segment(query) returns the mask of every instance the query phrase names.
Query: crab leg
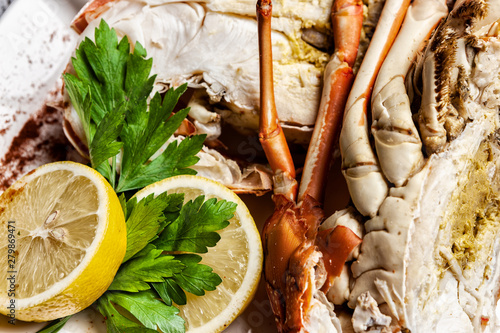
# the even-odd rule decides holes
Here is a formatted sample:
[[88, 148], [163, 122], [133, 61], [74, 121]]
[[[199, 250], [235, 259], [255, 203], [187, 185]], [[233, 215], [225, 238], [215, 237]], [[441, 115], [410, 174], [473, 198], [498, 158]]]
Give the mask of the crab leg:
[[422, 144], [412, 117], [409, 100], [405, 86], [405, 78], [419, 50], [440, 21], [447, 13], [446, 1], [441, 0], [415, 0], [410, 6], [401, 30], [384, 63], [381, 68], [374, 87], [373, 96], [372, 112], [373, 118], [372, 131], [381, 168], [386, 178], [397, 187], [404, 185], [410, 176], [418, 171], [423, 162]]
[[[272, 4], [270, 0], [259, 0], [257, 4], [257, 13], [259, 33], [261, 110], [260, 127], [260, 140], [274, 173], [275, 181], [274, 199], [276, 207], [275, 212], [266, 222], [263, 231], [264, 265], [264, 277], [266, 284], [266, 290], [274, 313], [277, 326], [279, 332], [288, 331], [302, 326], [300, 313], [290, 311], [289, 301], [295, 301], [294, 307], [300, 307], [297, 303], [301, 297], [296, 291], [292, 292], [287, 285], [286, 277], [289, 273], [289, 263], [292, 257], [297, 257], [295, 252], [306, 241], [307, 227], [310, 223], [301, 223], [296, 220], [295, 199], [297, 184], [295, 180], [295, 172], [286, 140], [280, 127], [274, 102], [274, 97], [272, 63], [271, 26]], [[305, 272], [301, 272], [301, 281], [305, 279]], [[306, 301], [310, 302], [309, 296]], [[313, 212], [317, 211], [311, 207]]]
[[[329, 279], [329, 271], [340, 275], [338, 267], [342, 267], [348, 254], [360, 243], [360, 239], [348, 228], [322, 231], [321, 239], [317, 238], [319, 225], [323, 220], [323, 212], [317, 199], [323, 191], [319, 188], [325, 183], [319, 179], [313, 192], [305, 191], [298, 205], [294, 202], [296, 185], [289, 151], [279, 126], [274, 105], [270, 30], [271, 4], [269, 0], [259, 0], [257, 7], [257, 14], [259, 21], [259, 41], [261, 57], [261, 141], [276, 178], [274, 201], [276, 205], [275, 213], [267, 220], [263, 230], [264, 260], [264, 276], [267, 291], [276, 320], [278, 332], [337, 332], [340, 328], [338, 320], [333, 312], [333, 307], [328, 301], [321, 288]], [[354, 43], [355, 36], [347, 41], [340, 37], [337, 41], [337, 53], [332, 62], [332, 72], [323, 96], [327, 100], [316, 125], [323, 128], [317, 136], [317, 140], [329, 140], [315, 145], [316, 157], [320, 155], [323, 171], [318, 171], [317, 164], [306, 162], [306, 170], [311, 176], [305, 180], [306, 184], [313, 179], [324, 177], [329, 161], [331, 148], [343, 108], [352, 77], [352, 64], [355, 58], [361, 23], [361, 11], [357, 0], [354, 4], [341, 0], [334, 7], [335, 16], [347, 15], [347, 19], [353, 12], [358, 23], [358, 40]], [[339, 247], [345, 248], [346, 255], [329, 256], [326, 265], [323, 259], [323, 254], [320, 248], [330, 255]], [[345, 28], [341, 18], [337, 17], [336, 24]], [[336, 88], [344, 92], [337, 97], [333, 92]], [[354, 42], [353, 50], [345, 45]], [[317, 178], [314, 172], [322, 174]], [[322, 148], [326, 151], [318, 153]]]
[[381, 204], [388, 192], [388, 185], [380, 170], [379, 163], [370, 145], [367, 119], [368, 105], [374, 82], [380, 68], [398, 32], [409, 4], [411, 0], [387, 0], [383, 10], [373, 37], [362, 64], [358, 72], [347, 102], [342, 129], [340, 136], [340, 145], [342, 156], [342, 168], [353, 202], [360, 213], [366, 216], [375, 216]]
[[289, 149], [277, 115], [274, 96], [272, 53], [271, 32], [271, 25], [272, 5], [271, 0], [262, 0], [257, 3], [257, 12], [259, 35], [260, 65], [261, 112], [260, 119], [260, 129], [259, 138], [261, 143], [275, 176], [275, 193], [281, 193], [291, 200], [295, 200], [297, 191], [297, 183], [295, 179], [295, 169]]
[[308, 151], [300, 188], [298, 200], [301, 201], [307, 194], [321, 202], [324, 194], [324, 183], [329, 169], [331, 156], [333, 152], [334, 142], [338, 139], [342, 117], [347, 99], [354, 77], [352, 68], [356, 59], [362, 26], [363, 16], [362, 2], [358, 0], [338, 0], [333, 3], [332, 14], [332, 22], [335, 45], [335, 51], [325, 70], [323, 92], [316, 122]]
[[[313, 243], [319, 222], [322, 218], [321, 211], [313, 201], [309, 201], [301, 208], [297, 208], [294, 201], [297, 187], [293, 165], [286, 141], [279, 125], [274, 100], [271, 43], [271, 24], [272, 4], [270, 0], [259, 0], [257, 4], [257, 12], [259, 32], [261, 101], [260, 139], [271, 166], [275, 175], [275, 189], [273, 198], [276, 206], [275, 213], [266, 221], [263, 231], [264, 263], [264, 278], [266, 282], [266, 290], [274, 313], [277, 326], [279, 332], [300, 331], [304, 325], [303, 307], [308, 308], [312, 301], [315, 267], [320, 263], [321, 253], [315, 250]], [[298, 216], [306, 216], [299, 220]]]

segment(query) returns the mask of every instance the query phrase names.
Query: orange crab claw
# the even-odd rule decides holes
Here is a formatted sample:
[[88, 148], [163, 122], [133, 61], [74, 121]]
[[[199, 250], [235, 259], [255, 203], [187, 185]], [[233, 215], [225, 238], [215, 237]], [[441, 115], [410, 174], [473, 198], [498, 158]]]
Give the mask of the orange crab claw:
[[264, 278], [266, 282], [266, 287], [276, 319], [279, 332], [285, 332], [294, 331], [304, 326], [304, 318], [311, 301], [313, 290], [319, 288], [316, 281], [318, 269], [323, 272], [321, 254], [314, 243], [318, 227], [324, 216], [319, 204], [316, 200], [309, 196], [305, 199], [300, 207], [283, 195], [275, 195], [276, 210], [266, 222], [263, 232], [264, 253], [265, 257], [264, 268]]

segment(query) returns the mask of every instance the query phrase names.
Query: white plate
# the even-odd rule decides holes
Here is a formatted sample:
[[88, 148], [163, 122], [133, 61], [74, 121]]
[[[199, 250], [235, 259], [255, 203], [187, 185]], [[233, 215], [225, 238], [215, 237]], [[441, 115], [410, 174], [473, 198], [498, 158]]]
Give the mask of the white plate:
[[[2, 51], [0, 55], [0, 161], [4, 158], [10, 147], [13, 139], [19, 132], [26, 122], [42, 108], [46, 97], [53, 88], [69, 60], [76, 45], [77, 34], [68, 27], [71, 20], [85, 2], [85, 0], [16, 0], [0, 18], [0, 43]], [[245, 312], [224, 331], [229, 333], [244, 332], [252, 332], [267, 333], [276, 332], [272, 312], [262, 284], [255, 298]], [[65, 333], [106, 333], [104, 318], [98, 313], [88, 309], [74, 316], [60, 332]], [[273, 204], [269, 195], [258, 198], [242, 195], [260, 228], [273, 209]], [[8, 324], [8, 318], [0, 315], [0, 333], [34, 333], [46, 324], [43, 323], [25, 323], [17, 321], [15, 325]], [[43, 156], [28, 161], [19, 172], [24, 173], [42, 164], [50, 161], [50, 157]], [[7, 177], [7, 171], [0, 169], [0, 177]]]

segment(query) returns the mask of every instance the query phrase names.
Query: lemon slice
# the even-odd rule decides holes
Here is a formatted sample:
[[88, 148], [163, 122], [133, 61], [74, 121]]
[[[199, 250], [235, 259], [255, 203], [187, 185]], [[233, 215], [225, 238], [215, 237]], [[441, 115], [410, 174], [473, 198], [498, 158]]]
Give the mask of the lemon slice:
[[71, 162], [59, 162], [42, 166], [28, 174], [19, 180], [0, 196], [0, 313], [16, 319], [28, 321], [46, 321], [73, 314], [91, 305], [110, 285], [124, 257], [126, 249], [126, 227], [122, 209], [116, 194], [104, 178], [96, 171], [84, 165]]
[[138, 192], [136, 196], [140, 200], [152, 193], [158, 195], [166, 191], [170, 193], [184, 193], [186, 201], [192, 200], [201, 195], [205, 195], [205, 199], [215, 198], [235, 202], [237, 206], [235, 215], [230, 221], [229, 226], [219, 232], [221, 239], [215, 247], [210, 248], [206, 254], [200, 254], [203, 258], [201, 262], [211, 267], [222, 279], [222, 283], [213, 291], [208, 292], [203, 296], [197, 296], [187, 293], [187, 304], [179, 307], [181, 316], [186, 320], [186, 331], [190, 333], [199, 332], [205, 333], [220, 332], [230, 324], [245, 308], [250, 303], [257, 288], [261, 272], [263, 255], [260, 236], [252, 217], [243, 201], [229, 189], [219, 183], [197, 176], [183, 176], [169, 178], [151, 185]]

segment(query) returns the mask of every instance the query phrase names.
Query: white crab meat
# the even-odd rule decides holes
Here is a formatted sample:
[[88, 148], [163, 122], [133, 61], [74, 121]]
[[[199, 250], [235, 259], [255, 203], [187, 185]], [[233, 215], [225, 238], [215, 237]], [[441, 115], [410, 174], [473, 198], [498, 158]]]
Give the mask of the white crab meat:
[[[262, 165], [255, 164], [251, 164], [242, 168], [234, 161], [224, 156], [216, 150], [204, 146], [200, 152], [196, 155], [200, 160], [190, 169], [197, 171], [197, 175], [214, 180], [228, 187], [237, 193], [252, 193], [258, 195], [262, 195], [269, 191], [272, 187], [271, 171]], [[185, 138], [180, 135], [169, 139], [151, 158], [152, 161], [163, 152], [171, 142], [175, 140], [179, 142]]]
[[387, 333], [391, 332], [390, 329], [391, 318], [380, 312], [378, 305], [368, 291], [358, 297], [356, 307], [353, 314], [352, 323], [355, 332], [359, 332], [368, 331], [372, 332]]
[[[94, 15], [84, 15], [85, 9], [80, 16], [80, 25], [83, 18], [90, 22], [81, 37], [91, 36], [102, 18], [122, 36], [127, 35], [132, 43], [139, 42], [146, 48], [149, 57], [153, 58], [153, 73], [157, 74], [156, 91], [187, 82], [191, 88], [203, 91], [193, 96], [204, 101], [197, 106], [203, 105], [210, 112], [217, 111], [226, 122], [239, 129], [257, 131], [259, 107], [259, 65], [257, 26], [254, 1], [235, 1], [224, 0], [179, 2], [152, 0], [122, 0], [110, 2], [100, 7]], [[315, 120], [321, 92], [321, 75], [329, 55], [303, 41], [323, 39], [323, 42], [312, 42], [325, 44], [332, 0], [322, 0], [317, 2], [289, 1], [278, 1], [274, 4], [273, 39], [274, 74], [277, 107], [280, 120], [289, 140], [304, 143], [308, 142]], [[189, 115], [202, 124], [217, 125], [194, 112]]]
[[[497, 306], [500, 287], [500, 238], [500, 102], [498, 95], [500, 88], [500, 40], [499, 36], [500, 8], [498, 1], [463, 1], [456, 3], [446, 22], [438, 28], [423, 57], [422, 76], [423, 85], [420, 109], [414, 120], [418, 120], [419, 134], [413, 129], [406, 131], [407, 137], [402, 139], [402, 126], [395, 128], [393, 120], [411, 127], [411, 114], [392, 115], [392, 108], [401, 113], [410, 112], [408, 101], [399, 101], [399, 109], [387, 100], [387, 108], [379, 119], [386, 122], [383, 126], [375, 124], [372, 128], [385, 130], [385, 139], [393, 137], [397, 139], [389, 143], [396, 153], [383, 156], [377, 146], [378, 159], [383, 159], [382, 175], [391, 181], [388, 193], [377, 210], [365, 224], [365, 234], [358, 259], [352, 264], [351, 269], [355, 280], [349, 294], [349, 306], [354, 308], [354, 332], [365, 332], [371, 328], [363, 323], [372, 323], [382, 333], [388, 325], [376, 324], [378, 316], [369, 317], [365, 309], [391, 317], [390, 331], [406, 329], [413, 333], [442, 332], [498, 332], [500, 328]], [[425, 148], [423, 157], [420, 149], [410, 150], [407, 145], [419, 144], [421, 138]], [[410, 162], [402, 174], [393, 164], [398, 165]], [[376, 301], [378, 309], [371, 308], [372, 302], [367, 302], [367, 294]], [[378, 103], [380, 95], [374, 97], [373, 104]]]
[[311, 308], [308, 315], [304, 328], [305, 332], [321, 332], [338, 333], [342, 333], [342, 330], [340, 322], [335, 313], [333, 306], [329, 302], [323, 292], [317, 291], [313, 296]]

